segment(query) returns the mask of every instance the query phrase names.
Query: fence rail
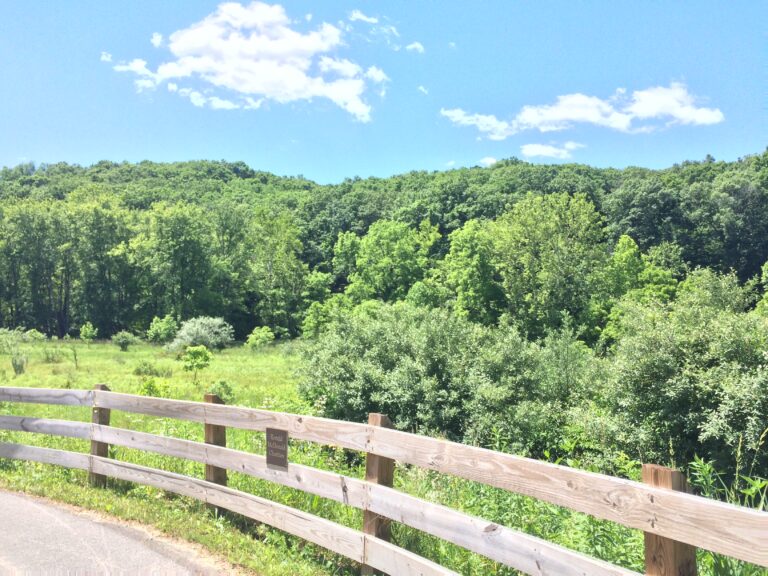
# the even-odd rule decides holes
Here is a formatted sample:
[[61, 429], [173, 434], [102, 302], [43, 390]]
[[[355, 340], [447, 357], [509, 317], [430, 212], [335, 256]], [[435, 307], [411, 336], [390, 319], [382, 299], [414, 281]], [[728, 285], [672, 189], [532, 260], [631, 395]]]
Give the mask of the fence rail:
[[[92, 423], [0, 415], [0, 429], [81, 438], [103, 449], [84, 454], [0, 442], [0, 457], [42, 462], [87, 470], [93, 481], [109, 477], [145, 484], [199, 499], [211, 505], [240, 513], [337, 552], [370, 568], [393, 574], [449, 574], [453, 572], [389, 543], [386, 518], [408, 525], [528, 574], [605, 575], [630, 575], [634, 572], [573, 551], [547, 541], [389, 488], [393, 460], [502, 488], [646, 532], [646, 574], [695, 574], [695, 546], [768, 567], [768, 514], [687, 494], [671, 481], [674, 471], [645, 465], [644, 484], [437, 439], [396, 431], [380, 425], [384, 421], [379, 414], [364, 424], [223, 405], [208, 397], [204, 403], [119, 394], [102, 389], [85, 391], [0, 387], [0, 401], [92, 407], [94, 414]], [[291, 463], [288, 472], [268, 467], [264, 456], [225, 448], [225, 427], [261, 431], [271, 428], [287, 430], [291, 438], [366, 452], [368, 460], [366, 481]], [[227, 470], [243, 473], [361, 509], [366, 516], [363, 532], [223, 486]], [[207, 444], [108, 426], [111, 410], [205, 423]], [[198, 479], [108, 459], [103, 448], [109, 444], [205, 463], [207, 480]]]

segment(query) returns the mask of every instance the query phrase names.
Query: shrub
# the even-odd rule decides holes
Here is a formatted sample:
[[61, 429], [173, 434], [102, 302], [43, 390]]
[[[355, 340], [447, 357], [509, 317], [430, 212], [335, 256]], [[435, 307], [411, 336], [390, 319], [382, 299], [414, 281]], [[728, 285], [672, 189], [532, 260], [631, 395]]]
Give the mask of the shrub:
[[125, 352], [128, 351], [129, 346], [136, 344], [140, 341], [138, 338], [129, 332], [125, 331], [121, 331], [112, 336], [112, 342], [119, 347], [121, 351]]
[[146, 333], [147, 339], [150, 342], [161, 344], [168, 343], [174, 339], [178, 330], [178, 325], [175, 319], [169, 314], [162, 318], [154, 317]]
[[235, 403], [235, 395], [232, 386], [225, 380], [221, 380], [211, 385], [207, 391], [208, 393], [217, 395], [224, 403], [230, 405]]
[[14, 372], [16, 376], [22, 375], [25, 371], [28, 361], [27, 356], [17, 352], [12, 355], [11, 360], [12, 365]]
[[59, 347], [55, 347], [49, 348], [47, 347], [43, 349], [44, 362], [52, 364], [56, 363], [60, 363], [62, 360], [62, 353]]
[[193, 381], [197, 383], [197, 375], [199, 371], [209, 366], [213, 356], [206, 346], [201, 345], [199, 346], [191, 346], [187, 347], [184, 353], [181, 357], [182, 363], [183, 361], [184, 370], [193, 372]]
[[140, 395], [153, 397], [168, 398], [170, 395], [170, 390], [167, 384], [161, 382], [159, 383], [153, 378], [147, 378], [143, 380], [138, 392]]
[[215, 318], [202, 316], [185, 321], [181, 326], [174, 340], [169, 346], [170, 351], [181, 352], [190, 347], [204, 346], [208, 349], [222, 349], [234, 341], [234, 332], [232, 327], [221, 318]]
[[23, 340], [29, 342], [38, 342], [43, 341], [47, 338], [43, 333], [35, 329], [31, 329], [24, 332]]
[[95, 340], [98, 334], [98, 330], [90, 322], [86, 322], [81, 326], [79, 334], [80, 334], [80, 339], [90, 344], [94, 339]]
[[248, 337], [246, 343], [247, 347], [254, 351], [259, 349], [274, 341], [275, 336], [270, 328], [266, 326], [259, 327], [255, 327], [252, 332]]
[[168, 368], [160, 368], [148, 361], [142, 361], [133, 369], [133, 374], [139, 376], [144, 376], [165, 377], [170, 378], [172, 375], [172, 370]]

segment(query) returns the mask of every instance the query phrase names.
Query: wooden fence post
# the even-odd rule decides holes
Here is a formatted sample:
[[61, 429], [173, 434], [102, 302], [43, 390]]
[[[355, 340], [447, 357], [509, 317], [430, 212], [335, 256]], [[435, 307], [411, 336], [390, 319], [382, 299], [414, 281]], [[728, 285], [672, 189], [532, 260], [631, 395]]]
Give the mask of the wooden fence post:
[[[226, 427], [221, 425], [207, 424], [204, 424], [204, 443], [223, 447], [226, 447]], [[227, 486], [227, 470], [213, 465], [205, 464], [205, 480], [223, 486]], [[218, 404], [224, 404], [224, 402], [218, 395], [214, 394], [206, 393], [203, 400], [207, 403]], [[214, 506], [209, 506], [209, 508], [218, 510], [221, 514], [221, 510]]]
[[[697, 572], [696, 559], [696, 547], [646, 532], [644, 536], [645, 542], [645, 563], [647, 576], [696, 576]], [[681, 472], [666, 467], [650, 464], [642, 464], [642, 481], [655, 487], [687, 492], [687, 485], [685, 475]]]
[[[370, 453], [366, 453], [366, 481], [389, 487], [393, 486], [395, 460]], [[390, 541], [390, 520], [368, 510], [364, 510], [363, 519], [363, 532], [386, 541]], [[368, 424], [372, 426], [378, 426], [392, 429], [392, 423], [386, 415], [378, 413], [370, 413]], [[361, 570], [362, 575], [374, 574], [374, 569], [368, 566], [363, 566]]]
[[[111, 410], [94, 406], [92, 408], [92, 424], [110, 426], [110, 418]], [[109, 453], [109, 444], [91, 440], [91, 456], [108, 457]], [[91, 486], [101, 488], [106, 487], [107, 481], [107, 477], [103, 475], [89, 472], [89, 482]], [[100, 384], [96, 384], [93, 390], [109, 391], [108, 385]]]

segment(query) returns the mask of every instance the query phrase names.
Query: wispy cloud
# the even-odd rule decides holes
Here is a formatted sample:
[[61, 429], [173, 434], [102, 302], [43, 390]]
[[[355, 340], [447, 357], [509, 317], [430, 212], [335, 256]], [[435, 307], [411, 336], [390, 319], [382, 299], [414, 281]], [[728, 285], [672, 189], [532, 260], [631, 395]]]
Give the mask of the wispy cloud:
[[379, 22], [378, 18], [368, 16], [363, 13], [360, 10], [356, 9], [350, 13], [349, 18], [350, 21], [360, 21], [365, 22], [371, 24], [376, 24]]
[[[345, 45], [341, 28], [325, 22], [306, 33], [293, 29], [294, 23], [281, 5], [270, 5], [256, 1], [247, 5], [231, 2], [220, 4], [215, 12], [188, 27], [172, 33], [165, 42], [158, 32], [159, 42], [166, 45], [174, 58], [151, 69], [145, 60], [139, 58], [114, 65], [115, 71], [136, 74], [136, 88], [142, 90], [168, 82], [197, 85], [184, 94], [179, 87], [178, 93], [187, 98], [195, 105], [221, 109], [232, 109], [229, 103], [246, 108], [256, 108], [247, 102], [259, 102], [263, 99], [284, 103], [321, 98], [329, 99], [361, 122], [369, 122], [372, 108], [364, 99], [369, 83], [382, 83], [387, 77], [381, 69], [369, 66], [367, 73], [361, 65], [336, 55]], [[353, 11], [351, 18], [373, 20], [358, 11]], [[223, 90], [230, 94], [210, 96], [202, 95]]]
[[423, 45], [419, 42], [415, 41], [405, 47], [406, 51], [414, 51], [420, 53], [424, 53], [425, 49]]
[[417, 89], [418, 91], [425, 95], [428, 95], [429, 93], [428, 89], [422, 85], [421, 85], [417, 87]]
[[102, 51], [100, 55], [100, 61], [105, 62], [112, 62], [112, 55], [106, 51]]
[[571, 141], [567, 141], [561, 146], [542, 144], [526, 144], [521, 147], [521, 152], [523, 156], [528, 158], [537, 157], [544, 157], [560, 159], [568, 159], [572, 157], [571, 152], [577, 149], [585, 147], [583, 144]]
[[162, 45], [163, 41], [163, 35], [157, 32], [154, 32], [151, 37], [150, 42], [154, 47], [158, 48]]
[[492, 157], [485, 157], [481, 159], [480, 158], [479, 163], [482, 165], [488, 167], [494, 164], [499, 161], [496, 158]]
[[608, 99], [577, 93], [559, 96], [554, 104], [524, 106], [511, 121], [499, 120], [495, 115], [471, 114], [459, 108], [441, 110], [441, 114], [458, 126], [473, 126], [484, 136], [492, 140], [503, 140], [514, 134], [527, 130], [536, 130], [543, 132], [568, 130], [578, 124], [589, 124], [629, 133], [638, 132], [650, 132], [663, 127], [678, 125], [707, 125], [722, 122], [725, 116], [719, 109], [703, 107], [696, 104], [697, 98], [690, 94], [685, 84], [674, 82], [668, 87], [659, 86], [633, 92], [628, 98], [625, 90], [619, 89]]

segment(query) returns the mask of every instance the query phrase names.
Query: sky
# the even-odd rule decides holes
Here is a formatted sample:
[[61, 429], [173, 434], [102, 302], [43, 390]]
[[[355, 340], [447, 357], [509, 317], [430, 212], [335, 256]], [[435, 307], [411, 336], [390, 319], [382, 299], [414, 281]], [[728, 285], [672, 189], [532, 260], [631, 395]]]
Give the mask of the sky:
[[766, 150], [768, 137], [768, 2], [650, 1], [473, 1], [318, 2], [286, 0], [282, 3], [151, 0], [108, 2], [101, 0], [25, 0], [0, 3], [0, 166], [67, 161], [85, 166], [102, 160], [123, 161], [243, 160], [253, 168], [283, 175], [302, 175], [321, 183], [339, 182], [348, 177], [384, 177], [413, 170], [438, 170], [490, 164], [510, 156], [537, 163], [577, 162], [596, 166], [660, 168], [709, 156], [728, 161]]

